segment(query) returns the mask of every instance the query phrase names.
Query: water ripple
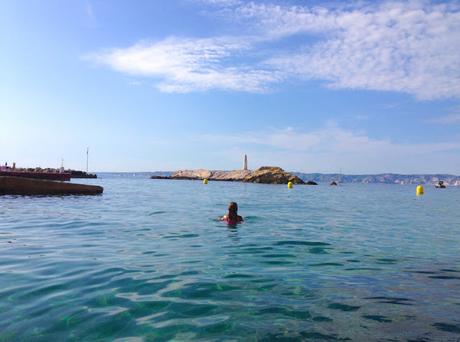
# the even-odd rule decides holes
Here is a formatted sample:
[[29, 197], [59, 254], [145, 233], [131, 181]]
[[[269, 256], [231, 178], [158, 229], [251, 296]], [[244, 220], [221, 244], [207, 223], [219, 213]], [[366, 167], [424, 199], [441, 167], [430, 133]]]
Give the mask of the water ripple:
[[[203, 187], [200, 182], [159, 182], [141, 178], [103, 177], [87, 182], [104, 185], [106, 192], [97, 198], [80, 196], [56, 197], [0, 197], [0, 341], [116, 340], [120, 341], [225, 340], [398, 341], [402, 340], [453, 341], [460, 336], [460, 277], [458, 249], [460, 242], [459, 211], [460, 191], [430, 192], [424, 198], [414, 199], [412, 187], [396, 186], [348, 185], [334, 189], [325, 186], [297, 188], [287, 192], [285, 187], [230, 183], [213, 183], [212, 187]], [[223, 214], [229, 200], [237, 201], [246, 220], [234, 229], [214, 219]]]

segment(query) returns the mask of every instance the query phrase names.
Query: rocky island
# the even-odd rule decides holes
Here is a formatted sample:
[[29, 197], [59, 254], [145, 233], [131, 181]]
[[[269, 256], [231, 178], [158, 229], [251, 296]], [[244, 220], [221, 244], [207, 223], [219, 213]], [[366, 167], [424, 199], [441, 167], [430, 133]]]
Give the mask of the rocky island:
[[201, 180], [206, 179], [216, 181], [232, 181], [267, 184], [286, 184], [291, 181], [294, 184], [305, 184], [305, 182], [297, 176], [285, 171], [281, 167], [265, 166], [254, 171], [248, 170], [239, 170], [225, 171], [200, 169], [196, 170], [180, 170], [172, 173], [171, 176], [151, 176], [151, 179], [162, 179], [185, 180]]

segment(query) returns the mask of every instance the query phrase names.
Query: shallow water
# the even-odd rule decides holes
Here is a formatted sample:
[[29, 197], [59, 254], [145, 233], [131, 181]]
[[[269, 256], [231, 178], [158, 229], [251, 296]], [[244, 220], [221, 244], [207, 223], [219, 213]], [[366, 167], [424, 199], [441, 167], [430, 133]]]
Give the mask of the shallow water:
[[[139, 177], [106, 177], [85, 182], [103, 185], [105, 189], [103, 196], [33, 197], [0, 196], [0, 341], [116, 340], [178, 341], [235, 339], [252, 341], [267, 340], [445, 341], [457, 341], [460, 337], [460, 188], [436, 189], [427, 187], [425, 196], [416, 199], [414, 186], [381, 185], [297, 186], [291, 191], [284, 186], [213, 182], [206, 186], [199, 182], [150, 180]], [[234, 229], [216, 220], [231, 200], [238, 202], [246, 222]]]

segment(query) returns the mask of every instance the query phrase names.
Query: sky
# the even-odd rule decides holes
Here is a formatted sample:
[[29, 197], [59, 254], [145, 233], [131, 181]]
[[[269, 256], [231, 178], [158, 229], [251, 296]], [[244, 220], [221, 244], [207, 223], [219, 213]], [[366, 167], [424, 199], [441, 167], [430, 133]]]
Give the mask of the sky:
[[86, 148], [89, 147], [89, 171], [150, 171], [192, 168], [240, 169], [247, 153], [251, 169], [266, 165], [276, 165], [290, 171], [357, 174], [376, 173], [443, 173], [460, 174], [460, 1], [305, 1], [176, 0], [164, 1], [114, 1], [3, 0], [0, 5], [0, 161], [27, 167], [60, 167], [62, 158], [66, 168], [86, 169]]

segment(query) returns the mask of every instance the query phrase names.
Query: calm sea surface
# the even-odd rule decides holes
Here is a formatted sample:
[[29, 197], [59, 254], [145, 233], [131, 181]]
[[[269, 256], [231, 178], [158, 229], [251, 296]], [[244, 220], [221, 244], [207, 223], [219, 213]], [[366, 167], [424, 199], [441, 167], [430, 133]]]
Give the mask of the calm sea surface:
[[[280, 340], [337, 341], [460, 341], [460, 187], [442, 190], [426, 187], [426, 195], [416, 199], [414, 186], [383, 185], [299, 186], [290, 191], [284, 186], [212, 182], [206, 186], [199, 182], [150, 180], [143, 177], [119, 177], [104, 174], [101, 179], [82, 182], [105, 186], [103, 196], [33, 197], [0, 196], [0, 341], [75, 341], [102, 340], [138, 341], [243, 340], [251, 341]], [[224, 214], [229, 201], [237, 201], [246, 222], [233, 230], [215, 219]]]

